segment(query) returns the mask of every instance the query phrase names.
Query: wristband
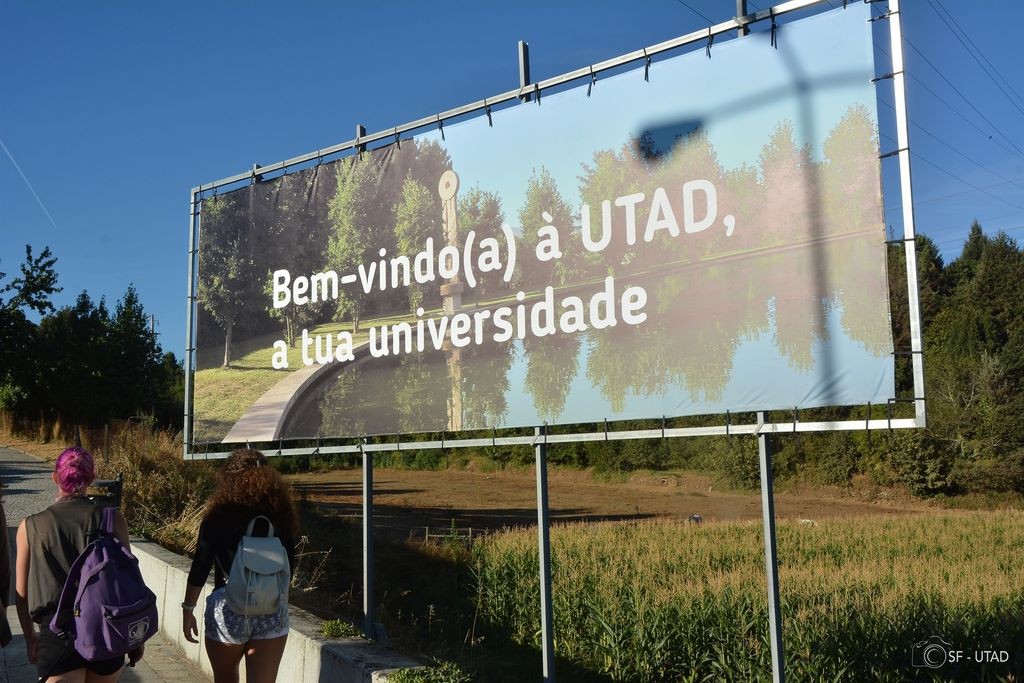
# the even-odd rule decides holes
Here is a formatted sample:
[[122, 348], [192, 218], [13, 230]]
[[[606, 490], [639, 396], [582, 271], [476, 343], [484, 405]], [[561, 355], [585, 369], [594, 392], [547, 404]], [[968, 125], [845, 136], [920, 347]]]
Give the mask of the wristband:
[[194, 611], [197, 605], [195, 604], [188, 604], [184, 602], [181, 603], [181, 608], [184, 610], [191, 611], [189, 612]]

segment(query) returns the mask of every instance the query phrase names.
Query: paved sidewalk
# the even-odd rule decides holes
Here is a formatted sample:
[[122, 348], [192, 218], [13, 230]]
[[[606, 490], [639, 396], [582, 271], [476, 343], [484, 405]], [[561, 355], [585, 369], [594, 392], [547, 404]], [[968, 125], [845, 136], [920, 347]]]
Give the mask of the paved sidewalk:
[[[121, 683], [161, 683], [165, 682], [186, 683], [208, 683], [208, 679], [181, 656], [178, 650], [170, 644], [159, 633], [147, 642], [144, 658], [133, 668], [126, 667], [120, 679]], [[26, 649], [24, 640], [14, 607], [12, 605], [6, 612], [15, 635], [14, 639], [8, 647], [0, 651], [0, 663], [3, 667], [0, 677], [0, 683], [36, 683], [37, 679], [36, 666], [28, 662]]]
[[[55, 499], [56, 489], [50, 478], [52, 465], [30, 455], [0, 447], [0, 479], [7, 487], [1, 493], [8, 524], [8, 531], [12, 555], [14, 551], [14, 533], [21, 520], [26, 516], [43, 509]], [[159, 633], [147, 642], [144, 659], [133, 668], [126, 667], [120, 681], [127, 683], [208, 683], [209, 679], [193, 667], [174, 646], [170, 644]], [[15, 636], [13, 642], [6, 648], [0, 650], [0, 683], [33, 683], [37, 682], [35, 666], [28, 662], [24, 639], [13, 604], [6, 611]]]

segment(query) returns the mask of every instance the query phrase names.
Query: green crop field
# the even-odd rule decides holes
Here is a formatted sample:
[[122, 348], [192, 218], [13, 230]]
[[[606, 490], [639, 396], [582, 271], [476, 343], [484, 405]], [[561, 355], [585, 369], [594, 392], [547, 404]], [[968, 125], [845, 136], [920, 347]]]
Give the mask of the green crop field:
[[[860, 518], [805, 524], [784, 521], [778, 528], [781, 599], [788, 679], [803, 681], [1020, 680], [1024, 654], [1024, 514], [1017, 512], [929, 514], [898, 518]], [[770, 668], [762, 530], [759, 523], [688, 524], [654, 522], [635, 524], [566, 525], [552, 529], [554, 615], [557, 659], [574, 672], [562, 679], [632, 681], [748, 681], [769, 679]], [[478, 615], [486, 625], [539, 653], [539, 587], [535, 530], [494, 534], [475, 547], [475, 586]], [[933, 669], [912, 666], [914, 644], [939, 635], [962, 659]], [[984, 650], [1006, 651], [1007, 662], [977, 663]]]

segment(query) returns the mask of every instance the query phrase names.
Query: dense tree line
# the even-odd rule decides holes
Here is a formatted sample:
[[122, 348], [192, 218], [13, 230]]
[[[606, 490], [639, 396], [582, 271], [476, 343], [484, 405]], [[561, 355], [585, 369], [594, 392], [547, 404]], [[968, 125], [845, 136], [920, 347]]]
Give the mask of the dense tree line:
[[[103, 299], [95, 303], [84, 290], [72, 305], [55, 308], [50, 298], [59, 291], [56, 259], [47, 247], [37, 257], [28, 245], [19, 276], [9, 279], [0, 272], [0, 408], [20, 417], [54, 419], [81, 425], [100, 425], [111, 419], [144, 418], [165, 425], [180, 425], [183, 412], [183, 368], [172, 352], [163, 353], [134, 287], [130, 286], [111, 312]], [[34, 312], [38, 317], [38, 323], [28, 317]]]

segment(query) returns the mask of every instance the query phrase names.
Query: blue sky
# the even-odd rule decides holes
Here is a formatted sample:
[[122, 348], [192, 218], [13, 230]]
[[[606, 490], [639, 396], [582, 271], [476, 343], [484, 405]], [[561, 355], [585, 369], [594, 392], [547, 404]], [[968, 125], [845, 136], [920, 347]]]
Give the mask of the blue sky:
[[[673, 131], [657, 142], [667, 148], [673, 144], [681, 122], [699, 124], [706, 132], [720, 163], [726, 171], [746, 166], [757, 167], [762, 148], [782, 121], [793, 122], [797, 145], [809, 144], [816, 159], [823, 156], [822, 143], [852, 106], [863, 105], [875, 116], [876, 94], [873, 84], [871, 27], [867, 23], [868, 8], [860, 3], [844, 13], [840, 8], [793, 23], [783, 31], [792, 48], [782, 51], [773, 48], [768, 33], [758, 33], [744, 41], [726, 41], [714, 48], [714, 58], [709, 60], [702, 49], [652, 64], [645, 82], [642, 63], [628, 71], [600, 79], [588, 95], [586, 81], [571, 90], [543, 97], [541, 106], [518, 106], [492, 114], [493, 127], [484, 116], [447, 126], [444, 142], [433, 128], [422, 136], [445, 145], [463, 184], [498, 193], [508, 222], [519, 230], [517, 210], [523, 204], [530, 174], [542, 164], [553, 176], [561, 193], [575, 207], [579, 205], [578, 184], [582, 163], [591, 163], [595, 150], [619, 150], [629, 136], [638, 137], [645, 131]], [[744, 89], [719, 87], [744, 72], [750, 81]], [[814, 85], [803, 99], [799, 95], [801, 78]], [[809, 121], [804, 125], [800, 104], [806, 103]]]
[[[184, 345], [188, 192], [192, 186], [242, 171], [255, 162], [270, 163], [351, 138], [357, 122], [373, 132], [507, 90], [518, 85], [516, 40], [529, 41], [533, 77], [539, 80], [674, 37], [727, 18], [735, 8], [732, 0], [663, 0], [640, 3], [583, 2], [455, 3], [368, 3], [358, 6], [321, 2], [56, 3], [0, 1], [0, 193], [0, 271], [15, 273], [26, 243], [54, 249], [64, 291], [55, 303], [70, 304], [81, 290], [113, 302], [134, 282], [148, 311], [155, 314], [164, 347], [181, 355]], [[902, 8], [906, 35], [915, 47], [906, 49], [917, 228], [937, 241], [948, 260], [957, 255], [973, 217], [990, 233], [1003, 228], [1019, 239], [1024, 230], [1024, 110], [1024, 75], [1017, 66], [1019, 45], [991, 28], [995, 17], [1001, 26], [1021, 26], [1024, 8], [1016, 3], [955, 3], [950, 0], [914, 0]], [[966, 37], [1008, 82], [1002, 93], [940, 19], [941, 7], [949, 8]], [[886, 185], [886, 217], [899, 231], [899, 196]], [[891, 121], [891, 94], [883, 86], [879, 111], [884, 131]], [[883, 150], [896, 144], [882, 136]]]

